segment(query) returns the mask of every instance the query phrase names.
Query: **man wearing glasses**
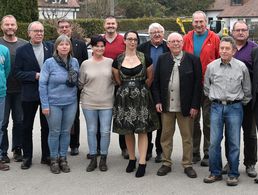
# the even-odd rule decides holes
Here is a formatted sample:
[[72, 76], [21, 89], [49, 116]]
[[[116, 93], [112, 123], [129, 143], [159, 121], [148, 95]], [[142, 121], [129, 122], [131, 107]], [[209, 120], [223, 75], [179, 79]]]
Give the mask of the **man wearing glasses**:
[[[244, 113], [242, 125], [244, 141], [244, 163], [243, 163], [246, 167], [246, 172], [249, 177], [256, 177], [257, 175], [255, 168], [255, 165], [257, 161], [257, 137], [254, 116], [254, 112], [252, 109], [252, 100], [246, 105], [244, 105], [243, 109]], [[246, 66], [248, 68], [251, 80], [252, 82], [253, 74], [253, 70], [251, 54], [253, 48], [257, 47], [257, 44], [249, 40], [248, 41], [249, 33], [249, 29], [247, 24], [243, 21], [238, 21], [234, 23], [232, 31], [232, 35], [236, 43], [236, 51], [234, 55], [235, 58], [243, 62]], [[223, 173], [226, 174], [229, 169], [228, 164], [223, 168]], [[227, 139], [226, 141], [226, 151], [227, 149]]]
[[197, 115], [199, 111], [201, 98], [201, 64], [199, 58], [191, 54], [182, 51], [183, 44], [183, 37], [177, 33], [172, 33], [168, 36], [167, 45], [170, 51], [161, 55], [158, 59], [155, 74], [153, 86], [153, 97], [156, 104], [156, 111], [161, 113], [162, 127], [161, 140], [161, 145], [163, 150], [162, 157], [162, 165], [157, 172], [157, 176], [164, 176], [171, 171], [172, 162], [171, 158], [171, 154], [173, 150], [173, 136], [175, 131], [176, 121], [177, 121], [182, 138], [183, 154], [182, 161], [181, 163], [184, 169], [184, 173], [191, 178], [195, 178], [198, 176], [192, 166], [192, 153], [193, 149], [192, 142], [192, 130], [193, 120]]
[[[157, 62], [159, 56], [164, 53], [169, 51], [169, 47], [168, 49], [166, 42], [164, 40], [164, 35], [165, 31], [163, 26], [158, 23], [151, 23], [149, 27], [148, 32], [150, 36], [151, 40], [148, 41], [138, 46], [137, 50], [144, 53], [147, 56], [152, 59], [153, 65], [154, 75], [155, 71]], [[156, 152], [157, 156], [155, 158], [155, 162], [157, 163], [161, 162], [162, 158], [161, 156], [162, 152], [162, 148], [160, 142], [161, 132], [161, 128], [157, 130], [157, 132], [155, 142]], [[152, 132], [148, 132], [148, 148], [146, 158], [147, 162], [152, 156], [152, 151], [153, 147], [152, 138]], [[158, 113], [159, 119], [161, 125], [161, 118], [160, 113]]]
[[[21, 81], [22, 85], [22, 107], [24, 116], [23, 121], [22, 135], [23, 157], [23, 161], [21, 165], [21, 169], [30, 169], [32, 162], [33, 150], [32, 133], [34, 120], [38, 107], [40, 103], [38, 87], [38, 83], [40, 75], [40, 71], [43, 64], [46, 59], [52, 57], [53, 47], [51, 43], [43, 42], [44, 34], [44, 28], [42, 23], [35, 21], [30, 23], [28, 27], [28, 35], [30, 39], [29, 43], [25, 44], [17, 49], [15, 61], [14, 74], [17, 79]], [[42, 151], [41, 164], [48, 164], [50, 163], [48, 143], [48, 133], [49, 131], [47, 122], [40, 107], [41, 140], [41, 149]]]

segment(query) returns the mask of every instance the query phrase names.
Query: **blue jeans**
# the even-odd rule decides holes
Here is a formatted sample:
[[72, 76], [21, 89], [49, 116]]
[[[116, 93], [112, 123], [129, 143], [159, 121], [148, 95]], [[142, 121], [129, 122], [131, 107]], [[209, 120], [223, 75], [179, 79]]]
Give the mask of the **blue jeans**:
[[[5, 102], [5, 97], [0, 97], [0, 126], [1, 128], [2, 124], [4, 118], [4, 114]], [[0, 129], [0, 146], [2, 142], [3, 133], [2, 129]]]
[[50, 104], [50, 114], [46, 117], [48, 122], [49, 128], [49, 132], [48, 141], [50, 152], [50, 157], [53, 158], [62, 157], [66, 157], [70, 140], [70, 130], [72, 126], [75, 116], [77, 109], [77, 101], [72, 104], [61, 106], [51, 106]]
[[9, 121], [10, 111], [12, 115], [13, 124], [12, 133], [12, 151], [17, 148], [21, 148], [22, 146], [22, 126], [23, 114], [21, 102], [21, 93], [7, 93], [6, 97], [5, 98], [5, 104], [4, 119], [2, 124], [2, 128], [3, 134], [2, 143], [0, 149], [2, 153], [2, 155], [7, 155], [7, 153], [9, 146], [8, 134], [7, 130]]
[[242, 103], [237, 103], [229, 105], [225, 105], [216, 103], [212, 103], [211, 108], [211, 113], [210, 117], [211, 125], [210, 136], [209, 159], [209, 169], [212, 175], [216, 176], [221, 175], [222, 169], [221, 145], [223, 137], [223, 133], [224, 125], [226, 130], [225, 135], [227, 141], [228, 149], [227, 153], [229, 166], [230, 166], [230, 170], [228, 174], [229, 177], [238, 177], [239, 175], [238, 167], [239, 167], [240, 142], [240, 131], [243, 118], [243, 108]]
[[83, 113], [86, 121], [87, 130], [87, 134], [89, 150], [91, 155], [96, 155], [97, 153], [97, 140], [96, 136], [98, 128], [98, 120], [99, 118], [100, 126], [100, 132], [101, 136], [100, 143], [100, 153], [103, 155], [107, 155], [110, 142], [110, 135], [112, 119], [112, 109], [95, 110], [83, 109]]

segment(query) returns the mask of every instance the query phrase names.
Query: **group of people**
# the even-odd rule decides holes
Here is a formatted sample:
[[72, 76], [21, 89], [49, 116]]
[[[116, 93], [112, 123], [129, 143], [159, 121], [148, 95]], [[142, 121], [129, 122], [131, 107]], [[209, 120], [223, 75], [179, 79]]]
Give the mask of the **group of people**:
[[[148, 30], [150, 40], [139, 45], [139, 37], [137, 31], [127, 31], [124, 36], [117, 34], [118, 23], [113, 16], [108, 16], [104, 22], [105, 34], [92, 36], [90, 43], [93, 52], [92, 57], [88, 59], [86, 44], [82, 41], [72, 38], [72, 26], [69, 20], [63, 19], [58, 21], [57, 30], [60, 36], [54, 41], [44, 41], [44, 26], [37, 21], [31, 23], [28, 27], [29, 42], [16, 37], [17, 24], [15, 18], [11, 15], [4, 16], [0, 24], [4, 34], [0, 41], [1, 85], [0, 98], [0, 145], [1, 153], [0, 170], [8, 170], [10, 160], [7, 155], [8, 145], [7, 131], [9, 115], [12, 111], [13, 125], [13, 134], [12, 149], [15, 161], [22, 161], [21, 169], [31, 168], [33, 154], [32, 133], [35, 115], [39, 105], [40, 109], [42, 164], [48, 164], [52, 173], [69, 172], [70, 168], [67, 161], [67, 152], [70, 143], [71, 155], [79, 155], [79, 106], [81, 106], [86, 123], [89, 152], [86, 157], [91, 160], [86, 169], [87, 173], [93, 171], [98, 167], [102, 171], [108, 171], [107, 160], [111, 131], [119, 134], [119, 140], [122, 156], [129, 161], [125, 171], [131, 173], [136, 169], [135, 134], [137, 134], [139, 155], [136, 177], [141, 177], [145, 175], [147, 161], [151, 158], [154, 145], [152, 141], [152, 133], [156, 130], [155, 146], [156, 150], [155, 163], [163, 162], [157, 172], [157, 176], [164, 176], [171, 172], [173, 143], [173, 138], [177, 121], [181, 135], [183, 151], [182, 164], [185, 174], [191, 178], [196, 178], [197, 174], [192, 165], [199, 162], [201, 166], [209, 167], [210, 175], [204, 178], [205, 184], [221, 180], [223, 174], [228, 174], [227, 185], [232, 186], [238, 185], [241, 126], [244, 133], [244, 163], [247, 175], [256, 178], [257, 145], [256, 124], [258, 124], [258, 105], [255, 100], [258, 89], [258, 53], [257, 44], [248, 40], [249, 30], [248, 25], [243, 21], [236, 21], [232, 30], [232, 36], [220, 38], [207, 28], [207, 19], [204, 12], [196, 11], [193, 15], [193, 30], [184, 36], [176, 32], [172, 32], [165, 41], [164, 37], [165, 31], [163, 26], [158, 23], [151, 23]], [[225, 150], [227, 161], [226, 165], [222, 167], [221, 142], [225, 136]], [[203, 159], [200, 154], [201, 130], [200, 119], [202, 115], [203, 123], [202, 127], [204, 136]], [[99, 165], [97, 160], [100, 155]]]

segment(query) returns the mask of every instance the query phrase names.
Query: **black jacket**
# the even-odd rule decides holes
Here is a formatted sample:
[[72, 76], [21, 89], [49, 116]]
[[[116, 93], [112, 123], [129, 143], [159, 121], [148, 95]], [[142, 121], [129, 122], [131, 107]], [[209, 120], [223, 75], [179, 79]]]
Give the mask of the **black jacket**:
[[[37, 72], [40, 72], [40, 67], [36, 58], [31, 44], [27, 43], [17, 49], [16, 53], [14, 69], [14, 75], [17, 79], [21, 81], [22, 85], [22, 91], [21, 93], [22, 97], [22, 101], [40, 101], [39, 97], [38, 82], [35, 77]], [[44, 56], [44, 61], [49, 58], [52, 57], [53, 51], [53, 46], [51, 43], [47, 42], [43, 42]]]
[[[151, 50], [151, 45], [152, 47], [151, 41], [146, 41], [148, 42], [143, 43], [137, 47], [137, 50], [143, 53], [149, 57], [150, 58], [152, 57], [150, 56]], [[167, 44], [164, 40], [162, 44], [163, 49], [163, 53], [169, 52], [169, 47], [168, 49]]]
[[[202, 82], [202, 78], [201, 63], [199, 58], [193, 55], [188, 53], [184, 53], [179, 67], [180, 87], [180, 93], [181, 111], [184, 116], [190, 116], [190, 108], [199, 109], [200, 107], [201, 98]], [[153, 86], [153, 97], [156, 104], [161, 102], [162, 106], [163, 112], [167, 112], [168, 87], [174, 63], [173, 58], [170, 52], [161, 55], [158, 59], [155, 74]]]
[[73, 48], [73, 57], [74, 57], [78, 60], [79, 66], [80, 66], [83, 61], [87, 59], [88, 59], [88, 55], [86, 43], [80, 40], [71, 38], [71, 40]]

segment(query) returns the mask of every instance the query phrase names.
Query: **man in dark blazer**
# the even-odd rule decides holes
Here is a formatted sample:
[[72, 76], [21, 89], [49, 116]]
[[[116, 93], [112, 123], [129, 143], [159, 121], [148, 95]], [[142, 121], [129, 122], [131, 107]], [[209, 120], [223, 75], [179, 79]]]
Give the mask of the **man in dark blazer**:
[[[150, 36], [150, 40], [138, 46], [137, 50], [142, 52], [147, 56], [152, 59], [154, 71], [155, 75], [155, 71], [157, 62], [159, 56], [164, 53], [169, 52], [169, 48], [168, 48], [166, 43], [164, 40], [164, 35], [165, 31], [163, 26], [158, 23], [151, 23], [149, 27], [148, 32]], [[161, 128], [157, 130], [157, 132], [155, 142], [156, 152], [157, 156], [155, 158], [155, 162], [157, 163], [161, 162], [162, 158], [161, 156], [162, 152], [162, 148], [160, 142], [161, 132]], [[152, 138], [152, 132], [148, 132], [148, 146], [146, 158], [147, 162], [152, 156], [152, 151], [153, 147]], [[159, 119], [161, 125], [161, 118], [160, 113], [158, 113]]]
[[[44, 32], [44, 27], [39, 21], [35, 21], [30, 23], [28, 27], [28, 35], [30, 39], [29, 43], [26, 44], [17, 49], [15, 61], [14, 73], [16, 78], [21, 81], [22, 85], [22, 107], [24, 116], [23, 121], [22, 141], [23, 153], [23, 161], [21, 165], [21, 169], [29, 169], [32, 163], [33, 149], [32, 134], [33, 126], [35, 115], [40, 104], [39, 94], [38, 87], [38, 82], [40, 75], [40, 71], [43, 64], [46, 59], [52, 57], [53, 49], [52, 44], [43, 42]], [[41, 145], [42, 153], [41, 164], [49, 164], [49, 160], [48, 135], [48, 125], [45, 117], [42, 113], [41, 107], [40, 110], [41, 137]]]
[[201, 93], [201, 82], [202, 78], [201, 65], [199, 58], [194, 56], [193, 55], [182, 51], [183, 43], [183, 37], [178, 33], [171, 33], [168, 37], [167, 44], [170, 50], [170, 52], [163, 54], [158, 58], [153, 87], [154, 100], [156, 104], [156, 110], [161, 113], [162, 126], [161, 141], [161, 145], [163, 150], [162, 159], [163, 164], [156, 174], [159, 176], [163, 176], [170, 172], [172, 163], [171, 159], [171, 155], [173, 147], [173, 137], [175, 130], [176, 121], [177, 121], [180, 131], [182, 139], [183, 151], [182, 166], [184, 167], [184, 171], [187, 176], [191, 178], [195, 178], [198, 176], [192, 166], [192, 152], [193, 148], [192, 143], [192, 139], [193, 119], [198, 113], [200, 105]]
[[[86, 43], [80, 40], [72, 38], [72, 25], [70, 21], [64, 18], [58, 21], [57, 31], [59, 35], [63, 34], [67, 35], [70, 39], [72, 43], [73, 51], [73, 57], [75, 57], [78, 61], [80, 66], [84, 60], [88, 59], [88, 55]], [[78, 150], [80, 143], [79, 144], [80, 127], [80, 122], [79, 118], [80, 112], [79, 113], [80, 108], [79, 106], [80, 96], [80, 92], [78, 89], [78, 107], [73, 126], [72, 125], [71, 133], [70, 146], [71, 150], [70, 154], [73, 155], [78, 155], [79, 153], [79, 148]]]

